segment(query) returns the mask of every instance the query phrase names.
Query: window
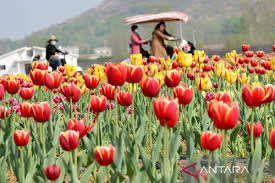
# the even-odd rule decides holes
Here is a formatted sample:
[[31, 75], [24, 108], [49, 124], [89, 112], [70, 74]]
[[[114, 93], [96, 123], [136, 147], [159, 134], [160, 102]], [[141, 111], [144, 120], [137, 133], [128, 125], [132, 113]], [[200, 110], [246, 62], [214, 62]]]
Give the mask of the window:
[[4, 65], [0, 65], [0, 70], [6, 70], [6, 66]]

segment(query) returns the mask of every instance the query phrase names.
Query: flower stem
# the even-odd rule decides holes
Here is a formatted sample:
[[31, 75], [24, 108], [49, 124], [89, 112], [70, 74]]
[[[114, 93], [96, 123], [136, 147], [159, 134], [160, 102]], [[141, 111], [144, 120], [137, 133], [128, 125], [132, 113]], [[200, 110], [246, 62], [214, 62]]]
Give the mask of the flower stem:
[[212, 153], [212, 151], [209, 151], [208, 164], [208, 171], [210, 166], [211, 167]]
[[267, 138], [267, 141], [269, 141], [269, 133], [268, 128], [269, 130], [269, 126], [267, 118], [268, 106], [268, 104], [265, 104], [264, 107], [264, 116], [265, 126], [265, 130]]
[[251, 123], [251, 128], [250, 132], [251, 136], [251, 154], [253, 154], [254, 150], [254, 133], [253, 135], [254, 131], [254, 123], [255, 111], [254, 110], [256, 109], [252, 108], [252, 112]]
[[101, 129], [100, 120], [97, 120], [97, 141], [98, 145], [102, 146], [100, 145], [102, 145], [101, 140]]
[[74, 151], [74, 160], [75, 166], [77, 169], [77, 173], [78, 171], [78, 159], [77, 161], [78, 154], [78, 150], [77, 147]]
[[24, 147], [20, 148], [20, 157], [21, 161], [22, 171], [23, 182], [25, 182], [25, 172], [24, 159], [23, 148]]
[[[223, 146], [224, 144], [223, 148], [223, 152], [224, 164], [225, 168], [227, 165], [227, 130], [224, 130], [223, 137], [223, 142], [224, 140]], [[227, 179], [226, 172], [224, 172], [224, 181], [222, 182], [227, 182]]]
[[118, 137], [119, 136], [118, 131], [118, 112], [117, 97], [117, 89], [118, 89], [116, 85], [115, 90], [115, 129], [116, 137]]
[[46, 143], [44, 129], [43, 123], [41, 123], [40, 128], [40, 132], [42, 135], [41, 141], [42, 141], [43, 155], [44, 159], [46, 156], [46, 146], [45, 148]]
[[50, 106], [52, 113], [50, 117], [50, 121], [49, 122], [50, 126], [51, 136], [53, 136], [53, 124], [52, 126], [53, 119], [52, 121], [53, 115], [53, 104], [52, 106], [53, 99], [52, 90], [50, 90]]
[[165, 183], [168, 182], [169, 182], [168, 177], [170, 173], [170, 169], [169, 164], [170, 166], [169, 157], [169, 148], [168, 150], [169, 146], [169, 128], [165, 127], [164, 136], [164, 143], [163, 150], [164, 154], [163, 167], [163, 179]]
[[152, 146], [152, 116], [153, 110], [152, 109], [154, 108], [150, 105], [152, 105], [152, 98], [150, 98], [149, 103], [149, 108], [148, 113], [149, 111], [148, 119], [149, 117], [149, 124], [148, 122], [149, 128], [149, 147], [151, 150]]
[[70, 98], [70, 103], [71, 109], [70, 113], [72, 113], [70, 115], [72, 120], [73, 116], [73, 109], [72, 98]]
[[88, 102], [88, 108], [87, 117], [87, 121], [90, 121], [90, 116], [91, 104], [91, 100], [90, 102], [91, 96], [91, 90], [89, 90], [89, 93], [88, 98], [89, 96], [88, 100], [89, 104]]
[[131, 107], [132, 111], [131, 116], [132, 128], [133, 138], [134, 140], [136, 135], [135, 134], [135, 126], [134, 111], [135, 111], [134, 104], [135, 95], [134, 90], [134, 86], [132, 86], [132, 105]]

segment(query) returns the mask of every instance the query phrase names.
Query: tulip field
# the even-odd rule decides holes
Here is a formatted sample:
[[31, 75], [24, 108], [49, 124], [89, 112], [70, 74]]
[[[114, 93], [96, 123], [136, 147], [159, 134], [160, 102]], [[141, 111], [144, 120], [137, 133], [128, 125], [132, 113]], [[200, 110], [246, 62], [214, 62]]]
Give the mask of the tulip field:
[[61, 183], [86, 183], [95, 182], [99, 183], [112, 182], [150, 183], [203, 182], [215, 183], [248, 182], [275, 182], [275, 44], [273, 48], [274, 52], [250, 51], [250, 46], [243, 44], [241, 52], [231, 51], [224, 56], [215, 55], [210, 58], [204, 51], [195, 51], [194, 56], [174, 48], [175, 60], [165, 60], [150, 56], [148, 60], [142, 58], [141, 54], [130, 55], [133, 66], [125, 62], [117, 63], [106, 62], [104, 66], [93, 64], [84, 74], [76, 73], [76, 67], [68, 65], [58, 67], [58, 71], [48, 71], [49, 65], [48, 61], [34, 61], [29, 75], [20, 74], [0, 76], [0, 144], [0, 183], [46, 183], [50, 182]]

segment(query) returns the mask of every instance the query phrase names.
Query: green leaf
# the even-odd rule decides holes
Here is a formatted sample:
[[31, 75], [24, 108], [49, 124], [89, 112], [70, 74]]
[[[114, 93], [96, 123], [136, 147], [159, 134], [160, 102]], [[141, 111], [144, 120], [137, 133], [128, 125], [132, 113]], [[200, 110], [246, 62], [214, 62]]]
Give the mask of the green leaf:
[[80, 183], [80, 181], [78, 179], [77, 170], [75, 166], [72, 162], [70, 162], [71, 172], [71, 183]]
[[236, 126], [232, 131], [230, 135], [230, 140], [231, 142], [235, 142], [240, 129], [242, 127], [240, 124]]
[[50, 151], [49, 151], [45, 160], [44, 161], [43, 165], [44, 167], [48, 167], [49, 165], [53, 164], [56, 156], [56, 147], [58, 146], [53, 147]]
[[153, 164], [155, 164], [159, 158], [160, 151], [162, 146], [163, 130], [163, 128], [161, 128], [161, 130], [157, 138], [156, 143], [152, 151], [152, 160]]
[[82, 177], [80, 181], [82, 182], [80, 183], [88, 183], [90, 176], [91, 173], [93, 168], [95, 167], [95, 163], [93, 163], [87, 168], [86, 168], [85, 172]]
[[141, 170], [143, 171], [138, 172], [134, 182], [141, 183], [145, 183], [149, 182], [148, 179], [148, 178], [147, 174], [145, 170]]
[[100, 166], [96, 180], [97, 183], [105, 183], [106, 178], [108, 174], [107, 167], [103, 166]]
[[169, 157], [171, 161], [173, 161], [175, 154], [178, 150], [180, 146], [180, 140], [179, 136], [180, 134], [180, 130], [178, 129], [176, 133], [172, 138], [170, 141], [169, 152]]
[[32, 163], [31, 169], [28, 171], [25, 182], [28, 183], [30, 182], [31, 183], [33, 179], [33, 177], [36, 171], [36, 168], [37, 162], [32, 159], [31, 165]]
[[119, 140], [117, 147], [115, 147], [116, 149], [114, 160], [114, 161], [113, 165], [119, 170], [121, 170], [122, 158], [123, 158], [124, 150], [124, 144], [123, 133], [120, 133]]

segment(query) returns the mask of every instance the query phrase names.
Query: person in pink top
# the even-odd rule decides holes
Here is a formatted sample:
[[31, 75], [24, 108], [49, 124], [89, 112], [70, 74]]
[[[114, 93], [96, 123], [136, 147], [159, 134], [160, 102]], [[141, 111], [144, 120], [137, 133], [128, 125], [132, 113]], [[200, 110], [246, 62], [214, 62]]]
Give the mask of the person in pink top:
[[150, 56], [148, 52], [142, 48], [142, 44], [147, 44], [148, 42], [148, 40], [142, 40], [139, 35], [138, 33], [138, 29], [139, 30], [137, 25], [132, 25], [131, 30], [132, 30], [131, 39], [131, 53], [134, 54], [140, 53], [145, 57], [149, 58], [149, 56]]

